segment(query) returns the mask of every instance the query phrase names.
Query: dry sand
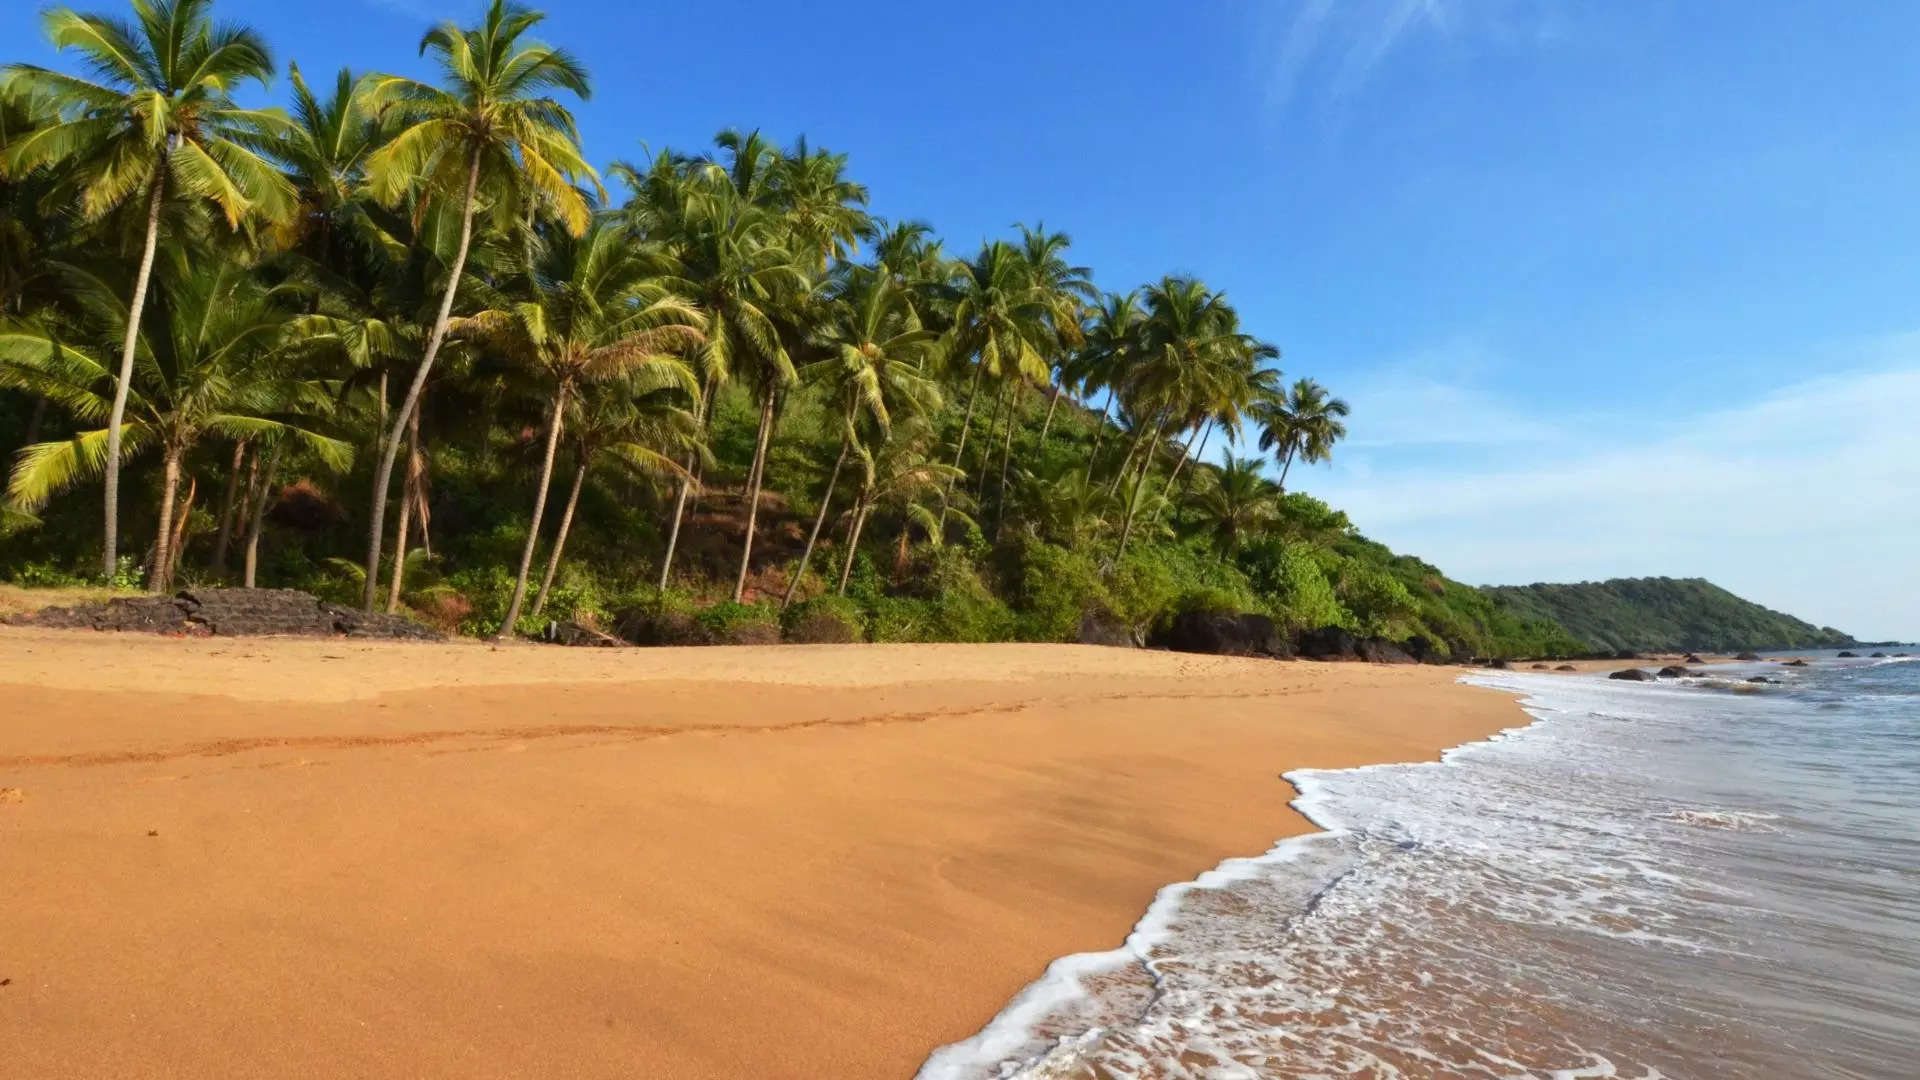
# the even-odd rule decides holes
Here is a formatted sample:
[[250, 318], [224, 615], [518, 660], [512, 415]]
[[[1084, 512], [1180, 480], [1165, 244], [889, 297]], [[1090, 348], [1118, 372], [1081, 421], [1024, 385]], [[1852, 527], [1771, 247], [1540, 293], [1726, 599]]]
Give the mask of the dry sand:
[[1421, 759], [1525, 720], [1509, 696], [1454, 684], [1458, 669], [1281, 663], [1061, 646], [845, 646], [611, 651], [266, 640], [190, 640], [0, 629], [0, 788], [18, 789], [0, 804], [0, 1074], [25, 1077], [908, 1077], [933, 1047], [972, 1034], [1056, 955], [1116, 946], [1159, 888], [1310, 827], [1287, 807], [1286, 769]]

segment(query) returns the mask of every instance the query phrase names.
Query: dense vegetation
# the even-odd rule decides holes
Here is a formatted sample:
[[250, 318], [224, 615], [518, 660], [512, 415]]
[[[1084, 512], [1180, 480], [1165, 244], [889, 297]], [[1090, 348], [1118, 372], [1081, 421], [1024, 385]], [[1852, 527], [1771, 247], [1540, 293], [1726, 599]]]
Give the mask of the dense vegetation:
[[1856, 643], [1850, 635], [1830, 627], [1818, 627], [1745, 600], [1705, 580], [1662, 578], [1614, 579], [1596, 583], [1489, 587], [1485, 590], [1496, 602], [1522, 618], [1554, 621], [1594, 650], [1743, 650], [1844, 647]]
[[[79, 74], [11, 64], [0, 77], [0, 435], [15, 455], [0, 519], [0, 574], [23, 584], [104, 583], [161, 590], [202, 580], [290, 586], [480, 634], [534, 631], [554, 619], [618, 629], [639, 640], [1070, 640], [1091, 613], [1145, 632], [1185, 609], [1265, 612], [1294, 629], [1334, 625], [1400, 640], [1418, 634], [1456, 655], [1556, 654], [1583, 648], [1555, 624], [1364, 539], [1341, 513], [1283, 486], [1293, 465], [1326, 460], [1343, 435], [1347, 406], [1311, 379], [1282, 380], [1278, 349], [1248, 334], [1224, 293], [1175, 275], [1122, 294], [1100, 292], [1062, 234], [1036, 225], [957, 257], [922, 223], [879, 220], [838, 153], [729, 129], [702, 153], [664, 152], [601, 172], [588, 165], [565, 101], [588, 95], [589, 76], [567, 52], [531, 40], [539, 14], [496, 0], [474, 27], [436, 26], [420, 42], [433, 78], [344, 71], [317, 88], [289, 65], [287, 108], [244, 108], [232, 94], [275, 73], [270, 47], [252, 30], [213, 22], [208, 0], [132, 0], [132, 19], [50, 10], [45, 29]], [[1219, 439], [1230, 449], [1221, 466], [1202, 460]]]

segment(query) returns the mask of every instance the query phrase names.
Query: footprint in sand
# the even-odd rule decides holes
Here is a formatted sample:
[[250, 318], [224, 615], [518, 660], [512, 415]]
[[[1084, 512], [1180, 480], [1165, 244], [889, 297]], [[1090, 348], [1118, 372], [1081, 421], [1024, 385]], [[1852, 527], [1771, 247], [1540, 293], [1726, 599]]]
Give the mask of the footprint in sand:
[[13, 787], [0, 787], [0, 804], [16, 804], [25, 802], [25, 794], [22, 789]]

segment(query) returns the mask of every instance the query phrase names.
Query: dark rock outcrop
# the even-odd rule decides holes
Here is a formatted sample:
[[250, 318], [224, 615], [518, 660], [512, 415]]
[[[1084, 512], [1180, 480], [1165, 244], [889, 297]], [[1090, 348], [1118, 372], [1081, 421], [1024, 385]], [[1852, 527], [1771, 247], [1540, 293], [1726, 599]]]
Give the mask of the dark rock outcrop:
[[631, 644], [645, 646], [704, 645], [711, 643], [706, 633], [692, 613], [684, 612], [665, 612], [645, 607], [633, 607], [617, 610], [613, 617], [613, 631], [619, 638]]
[[1741, 661], [1757, 661], [1761, 659], [1759, 655], [1750, 651], [1743, 651], [1738, 653], [1735, 659]]
[[1887, 658], [1887, 653], [1877, 651], [1870, 654], [1870, 658]]
[[1432, 640], [1420, 635], [1415, 635], [1402, 642], [1401, 647], [1413, 661], [1421, 663], [1440, 663], [1443, 658], [1439, 648]]
[[1795, 659], [1784, 664], [1784, 666], [1793, 667], [1805, 667], [1809, 666], [1807, 661], [1803, 659]]
[[1356, 653], [1359, 659], [1376, 663], [1414, 663], [1414, 658], [1397, 644], [1383, 638], [1369, 637], [1361, 639], [1357, 644]]
[[1320, 659], [1347, 659], [1355, 656], [1358, 639], [1349, 631], [1337, 626], [1327, 626], [1312, 630], [1303, 630], [1296, 634], [1293, 644], [1295, 654], [1303, 658]]
[[1705, 662], [1698, 656], [1690, 652], [1683, 657], [1683, 662], [1687, 664], [1700, 664]]
[[1858, 655], [1854, 652], [1842, 650], [1837, 653], [1837, 658], [1858, 658]]
[[1565, 671], [1569, 672], [1578, 670], [1575, 665], [1569, 664], [1562, 664], [1557, 666], [1554, 670], [1559, 671]]
[[1639, 681], [1654, 681], [1655, 676], [1641, 669], [1634, 668], [1611, 672], [1607, 678], [1614, 680]]
[[1658, 677], [1669, 678], [1681, 678], [1693, 676], [1695, 673], [1682, 666], [1670, 665], [1660, 669], [1657, 673]]
[[1542, 663], [1536, 663], [1530, 666], [1534, 670], [1549, 670], [1549, 665]]
[[1133, 629], [1117, 617], [1108, 612], [1095, 610], [1084, 613], [1076, 638], [1078, 644], [1128, 648], [1139, 647], [1140, 643]]
[[51, 609], [7, 620], [13, 624], [54, 628], [146, 632], [201, 636], [343, 636], [375, 639], [444, 640], [444, 634], [403, 617], [330, 604], [295, 589], [185, 589], [171, 596], [116, 597], [103, 603]]
[[1756, 675], [1745, 680], [1750, 683], [1763, 684], [1771, 684], [1775, 681], [1763, 675]]
[[1222, 614], [1190, 610], [1177, 616], [1150, 642], [1156, 646], [1184, 652], [1236, 656], [1262, 656], [1283, 659], [1290, 658], [1294, 651], [1271, 618], [1256, 614]]

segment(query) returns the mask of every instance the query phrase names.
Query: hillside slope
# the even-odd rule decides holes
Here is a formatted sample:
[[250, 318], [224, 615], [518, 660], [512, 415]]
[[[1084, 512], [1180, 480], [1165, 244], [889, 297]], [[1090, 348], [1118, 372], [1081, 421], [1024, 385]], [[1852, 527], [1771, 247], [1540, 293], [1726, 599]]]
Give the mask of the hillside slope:
[[1671, 650], [1731, 650], [1777, 648], [1832, 648], [1855, 644], [1852, 636], [1830, 627], [1819, 627], [1743, 599], [1701, 578], [1657, 578], [1612, 579], [1604, 582], [1483, 587], [1496, 602], [1522, 619], [1552, 621], [1596, 649]]

